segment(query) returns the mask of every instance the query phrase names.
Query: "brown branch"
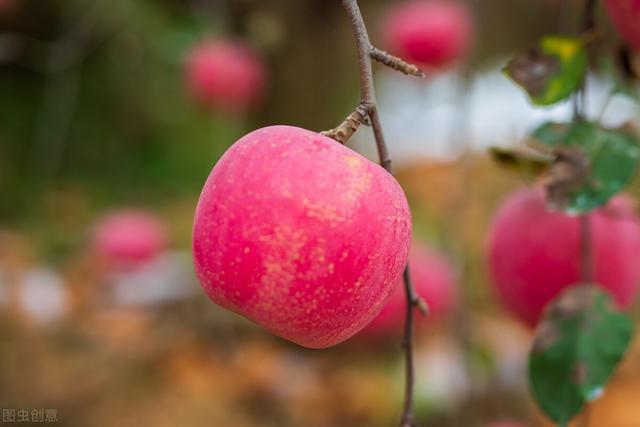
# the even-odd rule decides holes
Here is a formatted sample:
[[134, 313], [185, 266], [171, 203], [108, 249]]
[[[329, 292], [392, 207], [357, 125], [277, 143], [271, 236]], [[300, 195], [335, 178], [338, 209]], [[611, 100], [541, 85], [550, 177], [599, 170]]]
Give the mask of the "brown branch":
[[595, 12], [596, 4], [596, 0], [586, 0], [583, 23], [583, 27], [584, 33], [589, 33], [595, 30], [596, 25]]
[[[357, 0], [341, 0], [350, 20], [353, 34], [355, 39], [358, 56], [360, 76], [360, 104], [368, 107], [368, 114], [376, 143], [380, 165], [390, 173], [392, 173], [391, 162], [384, 137], [376, 103], [372, 66], [373, 48], [370, 42], [368, 34]], [[413, 427], [413, 405], [414, 383], [413, 354], [413, 307], [421, 307], [426, 310], [425, 306], [417, 295], [410, 280], [409, 266], [407, 263], [403, 274], [405, 286], [407, 303], [403, 342], [403, 348], [405, 353], [406, 371], [405, 401], [400, 423], [400, 427]]]
[[402, 344], [405, 355], [405, 398], [402, 416], [400, 422], [401, 427], [413, 427], [413, 395], [415, 378], [413, 354], [413, 300], [415, 294], [409, 274], [408, 268], [406, 268], [403, 274], [406, 296], [407, 294], [407, 307], [405, 321], [405, 329]]
[[[581, 31], [581, 38], [582, 38], [588, 53], [589, 53], [589, 42], [597, 36], [598, 32], [596, 28], [595, 14], [596, 2], [595, 0], [585, 0], [585, 5]], [[587, 100], [586, 93], [586, 74], [581, 84], [573, 99], [573, 109], [574, 119], [581, 120], [585, 117]]]
[[[594, 283], [595, 278], [595, 262], [593, 248], [591, 222], [590, 217], [588, 213], [583, 213], [579, 219], [580, 259], [581, 281], [588, 284]], [[589, 33], [595, 31], [596, 22], [595, 19], [596, 0], [585, 0], [585, 5], [583, 21], [583, 33]], [[575, 98], [575, 119], [579, 120], [586, 115], [587, 96], [586, 81], [583, 81], [578, 93]], [[578, 99], [580, 103], [578, 106]]]
[[371, 58], [371, 52], [372, 48], [364, 21], [358, 5], [357, 0], [342, 0], [344, 6], [350, 19], [353, 32], [355, 39], [358, 57], [360, 76], [360, 88], [361, 104], [368, 106], [368, 114], [373, 130], [380, 162], [381, 166], [386, 170], [391, 173], [391, 162], [386, 145], [377, 109], [373, 76]]
[[362, 124], [368, 121], [369, 108], [366, 104], [361, 104], [337, 127], [327, 131], [319, 132], [323, 135], [333, 139], [342, 144], [345, 144], [353, 135]]
[[418, 67], [405, 61], [400, 58], [390, 54], [387, 52], [371, 46], [370, 56], [375, 60], [395, 70], [407, 75], [423, 78], [425, 77], [425, 73]]
[[590, 215], [586, 213], [579, 216], [579, 228], [580, 250], [580, 261], [581, 281], [586, 284], [593, 284], [595, 279], [594, 268], [594, 258], [592, 240], [592, 233]]

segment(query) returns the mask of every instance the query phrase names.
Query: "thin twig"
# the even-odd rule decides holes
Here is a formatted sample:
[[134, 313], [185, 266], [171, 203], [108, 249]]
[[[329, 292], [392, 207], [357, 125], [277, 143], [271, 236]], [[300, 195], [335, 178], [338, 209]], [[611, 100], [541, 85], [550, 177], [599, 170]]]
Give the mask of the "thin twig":
[[[579, 217], [580, 261], [580, 268], [581, 280], [583, 284], [593, 284], [595, 280], [595, 264], [592, 235], [591, 218], [589, 213], [584, 213]], [[583, 27], [583, 33], [594, 33], [596, 25], [595, 14], [596, 0], [586, 0], [584, 12]], [[579, 115], [575, 118], [585, 117], [587, 108], [586, 82], [583, 81], [582, 85], [579, 91], [580, 97]], [[580, 427], [589, 427], [590, 421], [590, 407], [587, 402], [578, 421]], [[587, 45], [587, 53], [590, 49]], [[605, 106], [602, 114], [604, 113]]]
[[336, 128], [327, 131], [319, 132], [323, 135], [333, 139], [344, 145], [353, 135], [357, 130], [361, 124], [365, 123], [368, 120], [369, 108], [366, 104], [360, 104], [352, 113], [347, 116], [343, 122]]
[[[581, 282], [589, 284], [593, 283], [595, 279], [595, 263], [593, 251], [592, 233], [590, 217], [588, 213], [584, 213], [579, 217], [580, 260]], [[583, 25], [583, 33], [593, 32], [596, 24], [595, 19], [595, 10], [596, 4], [595, 0], [586, 0], [584, 12]], [[576, 95], [576, 120], [586, 116], [587, 102], [587, 91], [586, 82], [583, 82], [579, 92], [579, 99]], [[578, 98], [580, 103], [578, 104]]]
[[352, 29], [355, 39], [358, 56], [360, 76], [360, 88], [361, 104], [366, 105], [373, 130], [380, 162], [381, 166], [386, 170], [391, 173], [391, 162], [386, 145], [377, 109], [373, 76], [371, 58], [371, 54], [372, 48], [364, 21], [358, 5], [357, 0], [342, 0], [351, 22]]
[[588, 284], [592, 284], [594, 281], [594, 261], [592, 243], [592, 233], [590, 217], [589, 213], [586, 213], [579, 216], [579, 224], [580, 230], [579, 234], [580, 244], [580, 260], [581, 282]]
[[583, 33], [588, 33], [594, 30], [596, 25], [595, 14], [596, 0], [586, 0], [585, 10], [583, 24]]
[[[372, 66], [372, 61], [374, 49], [370, 42], [368, 34], [357, 0], [342, 0], [343, 5], [349, 17], [357, 49], [360, 75], [360, 105], [366, 106], [376, 143], [380, 165], [390, 173], [392, 173], [391, 162], [385, 141], [376, 102]], [[400, 424], [401, 427], [413, 427], [413, 404], [414, 382], [413, 355], [413, 310], [415, 306], [426, 311], [426, 307], [417, 295], [411, 283], [408, 263], [403, 274], [405, 285], [407, 308], [403, 342], [403, 348], [405, 353], [406, 367], [406, 377], [405, 402]]]
[[402, 344], [405, 354], [405, 400], [400, 425], [402, 427], [413, 427], [413, 395], [415, 376], [414, 371], [413, 348], [413, 305], [411, 301], [411, 297], [414, 293], [408, 269], [405, 269], [403, 276], [407, 298], [407, 307], [405, 321], [405, 330]]
[[[589, 43], [597, 34], [596, 27], [595, 14], [596, 0], [586, 0], [581, 31], [582, 36], [585, 40], [585, 47], [589, 52]], [[585, 119], [587, 111], [586, 80], [586, 74], [579, 88], [574, 97], [574, 118], [578, 120]]]
[[425, 73], [418, 67], [405, 61], [404, 60], [378, 48], [372, 47], [370, 55], [375, 60], [391, 68], [404, 74], [421, 78], [425, 77]]

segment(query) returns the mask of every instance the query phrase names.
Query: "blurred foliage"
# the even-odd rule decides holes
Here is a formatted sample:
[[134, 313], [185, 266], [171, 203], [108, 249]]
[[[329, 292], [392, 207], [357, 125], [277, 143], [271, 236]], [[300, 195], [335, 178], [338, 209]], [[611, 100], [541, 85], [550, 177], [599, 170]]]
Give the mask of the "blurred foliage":
[[586, 75], [588, 62], [586, 51], [581, 40], [576, 38], [553, 36], [545, 36], [540, 41], [538, 46], [516, 56], [504, 69], [505, 74], [526, 91], [534, 104], [544, 106], [551, 105], [566, 99], [572, 95], [581, 85]]
[[[12, 203], [2, 204], [2, 216], [20, 215], [25, 207], [38, 203], [38, 193], [49, 188], [66, 187], [102, 198], [124, 197], [130, 199], [164, 197], [176, 191], [195, 190], [215, 158], [224, 147], [211, 141], [213, 136], [224, 135], [229, 126], [221, 122], [213, 125], [184, 98], [180, 76], [181, 57], [195, 29], [187, 25], [189, 19], [147, 2], [115, 3], [102, 1], [89, 4], [82, 2], [66, 2], [67, 8], [50, 12], [61, 22], [57, 26], [51, 17], [42, 23], [63, 28], [46, 41], [33, 42], [20, 57], [18, 63], [0, 69], [1, 108], [6, 112], [2, 130], [1, 159], [11, 159], [6, 168], [3, 161], [1, 185]], [[35, 49], [34, 43], [46, 43], [45, 50]], [[71, 18], [80, 21], [69, 24]]]
[[616, 311], [608, 295], [597, 287], [584, 284], [566, 291], [557, 298], [546, 310], [543, 322], [537, 330], [529, 361], [529, 376], [533, 394], [543, 411], [561, 426], [567, 426], [570, 420], [582, 410], [584, 404], [597, 399], [604, 393], [604, 387], [625, 353], [633, 336], [633, 325], [626, 316]]
[[[555, 182], [549, 183], [549, 203], [554, 206], [563, 208], [569, 213], [580, 213], [589, 211], [603, 205], [613, 196], [627, 186], [636, 174], [640, 151], [640, 145], [636, 134], [633, 130], [623, 129], [605, 129], [595, 123], [584, 121], [577, 121], [569, 125], [550, 122], [544, 123], [533, 132], [532, 137], [542, 144], [557, 147], [566, 147], [565, 151], [560, 153], [563, 164], [552, 167], [550, 175]], [[582, 164], [587, 164], [588, 168], [584, 170]], [[570, 151], [576, 147], [581, 151]]]

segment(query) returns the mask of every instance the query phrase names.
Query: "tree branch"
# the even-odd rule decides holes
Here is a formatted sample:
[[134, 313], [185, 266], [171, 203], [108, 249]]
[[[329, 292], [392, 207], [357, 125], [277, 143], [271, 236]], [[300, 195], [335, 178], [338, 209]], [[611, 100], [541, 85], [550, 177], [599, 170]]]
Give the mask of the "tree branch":
[[408, 268], [406, 268], [403, 274], [406, 296], [407, 294], [407, 306], [405, 322], [405, 330], [402, 344], [405, 354], [405, 400], [400, 425], [402, 427], [409, 427], [413, 426], [413, 396], [415, 376], [414, 371], [413, 348], [413, 305], [412, 296], [414, 292], [409, 274]]
[[370, 56], [375, 60], [387, 66], [388, 67], [407, 75], [423, 78], [425, 77], [425, 73], [418, 67], [405, 61], [404, 60], [378, 48], [372, 46]]
[[360, 125], [368, 121], [369, 108], [366, 104], [361, 104], [337, 127], [327, 131], [319, 132], [323, 135], [333, 139], [344, 145], [353, 135], [356, 132]]
[[[591, 217], [589, 213], [584, 213], [579, 216], [579, 237], [580, 259], [580, 279], [583, 285], [592, 285], [595, 281], [595, 260], [594, 255], [591, 222]], [[580, 120], [586, 116], [587, 97], [586, 82], [586, 77], [574, 99], [574, 120]], [[583, 19], [583, 33], [593, 33], [596, 25], [595, 16], [595, 10], [596, 4], [595, 0], [586, 0]], [[589, 427], [590, 421], [590, 405], [587, 403], [578, 419], [577, 423], [579, 427]]]
[[579, 223], [580, 255], [580, 261], [581, 281], [588, 284], [593, 284], [595, 279], [594, 268], [594, 261], [592, 243], [592, 234], [590, 216], [587, 212], [579, 216]]
[[[357, 49], [360, 74], [360, 106], [366, 106], [376, 143], [380, 165], [390, 173], [392, 173], [391, 162], [385, 141], [376, 102], [375, 92], [372, 68], [372, 58], [376, 55], [380, 57], [380, 53], [371, 45], [368, 34], [357, 0], [342, 0], [343, 5], [349, 17]], [[413, 427], [413, 399], [414, 379], [413, 356], [413, 310], [415, 306], [426, 310], [426, 306], [421, 301], [414, 290], [410, 279], [409, 268], [407, 264], [403, 274], [405, 286], [407, 306], [403, 342], [403, 347], [405, 354], [406, 368], [406, 380], [404, 408], [400, 423], [400, 427]]]
[[583, 27], [584, 33], [588, 33], [595, 29], [596, 24], [595, 15], [596, 0], [586, 0], [585, 10], [584, 14]]
[[[591, 284], [595, 281], [595, 263], [593, 251], [591, 222], [589, 213], [583, 213], [579, 218], [580, 262], [581, 282]], [[586, 81], [584, 81], [575, 97], [575, 119], [579, 120], [586, 116], [587, 94]], [[586, 0], [583, 21], [583, 33], [592, 32], [595, 28], [595, 10], [596, 4], [595, 0]]]
[[[580, 280], [583, 286], [587, 286], [592, 285], [595, 281], [595, 269], [591, 223], [591, 217], [589, 213], [583, 213], [578, 217], [579, 225], [580, 276]], [[579, 90], [574, 97], [574, 120], [583, 120], [586, 116], [587, 97], [586, 82], [586, 76]], [[594, 12], [595, 12], [595, 0], [586, 0], [583, 27], [584, 33], [588, 33], [592, 32], [595, 26]], [[590, 419], [590, 405], [586, 403], [577, 421], [578, 427], [589, 427]]]

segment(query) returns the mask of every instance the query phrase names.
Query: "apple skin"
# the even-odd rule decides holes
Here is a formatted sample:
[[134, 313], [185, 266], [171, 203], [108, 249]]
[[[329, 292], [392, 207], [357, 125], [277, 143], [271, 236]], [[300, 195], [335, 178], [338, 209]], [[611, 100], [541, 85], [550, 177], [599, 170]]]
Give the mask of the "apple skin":
[[259, 103], [263, 97], [265, 89], [266, 72], [261, 58], [249, 47], [240, 41], [227, 39], [205, 39], [197, 44], [188, 52], [185, 63], [185, 78], [188, 91], [199, 104], [205, 107], [218, 109], [233, 114], [243, 114]]
[[256, 130], [237, 141], [216, 164], [205, 184], [196, 209], [193, 236], [193, 252], [196, 273], [205, 291], [214, 302], [246, 317], [277, 335], [307, 348], [325, 348], [344, 341], [359, 331], [377, 315], [392, 292], [406, 264], [411, 238], [411, 218], [407, 201], [401, 188], [392, 176], [379, 166], [333, 140], [314, 132], [290, 126], [273, 126]]
[[[546, 211], [543, 190], [538, 188], [520, 190], [512, 195], [500, 209], [495, 217], [489, 233], [489, 264], [498, 295], [508, 309], [525, 322], [532, 326], [537, 323], [546, 304], [567, 287], [580, 282], [579, 218], [559, 212]], [[627, 308], [632, 304], [640, 277], [640, 263], [637, 258], [640, 253], [640, 226], [629, 199], [618, 195], [607, 206], [591, 212], [591, 221], [596, 282], [610, 293], [621, 308]]]
[[161, 219], [151, 212], [135, 209], [124, 209], [109, 213], [99, 219], [94, 227], [92, 239], [93, 248], [98, 255], [104, 258], [115, 267], [121, 267], [126, 268], [135, 266], [152, 259], [166, 249], [168, 240], [168, 233], [165, 225]]
[[619, 34], [635, 51], [640, 51], [640, 0], [604, 0], [605, 7]]
[[382, 35], [384, 44], [391, 53], [425, 68], [443, 68], [463, 58], [470, 48], [473, 29], [473, 24], [470, 16], [464, 5], [454, 0], [413, 0], [401, 3], [389, 9], [382, 26]]
[[[410, 250], [409, 261], [412, 284], [417, 293], [425, 300], [429, 308], [429, 316], [415, 316], [416, 324], [427, 324], [436, 320], [444, 319], [452, 313], [457, 304], [457, 293], [456, 274], [454, 268], [445, 257], [434, 250], [420, 243], [414, 242]], [[405, 321], [406, 311], [406, 298], [403, 278], [401, 276], [395, 286], [394, 292], [378, 316], [362, 331], [363, 335], [374, 337], [396, 336], [401, 331]]]

